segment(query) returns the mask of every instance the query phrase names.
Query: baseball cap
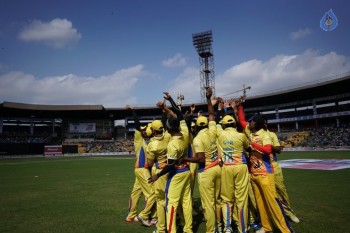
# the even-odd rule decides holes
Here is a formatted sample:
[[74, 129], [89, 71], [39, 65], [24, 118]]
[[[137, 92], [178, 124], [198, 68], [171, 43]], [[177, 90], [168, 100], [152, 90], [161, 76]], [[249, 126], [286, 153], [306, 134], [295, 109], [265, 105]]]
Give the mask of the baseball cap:
[[146, 130], [146, 134], [148, 138], [149, 137], [152, 135], [151, 124], [150, 122], [147, 126]]
[[151, 128], [157, 131], [163, 130], [164, 126], [163, 128], [163, 123], [159, 120], [154, 120], [151, 124]]
[[208, 125], [208, 121], [207, 117], [203, 116], [199, 116], [196, 121], [196, 125], [199, 126], [206, 126]]
[[222, 124], [226, 125], [227, 124], [231, 124], [236, 122], [234, 118], [232, 116], [228, 115], [226, 115], [222, 120]]

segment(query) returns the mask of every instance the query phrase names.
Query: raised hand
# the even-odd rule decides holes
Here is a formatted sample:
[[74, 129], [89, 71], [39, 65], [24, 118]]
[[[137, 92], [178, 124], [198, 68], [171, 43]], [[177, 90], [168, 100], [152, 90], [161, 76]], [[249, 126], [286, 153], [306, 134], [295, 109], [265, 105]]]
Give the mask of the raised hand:
[[212, 88], [208, 87], [206, 90], [206, 97], [207, 99], [211, 99], [213, 93]]
[[165, 107], [165, 100], [157, 102], [156, 106], [161, 109], [164, 109]]
[[232, 106], [231, 101], [232, 100], [224, 100], [223, 105], [224, 103], [224, 108], [228, 109], [229, 108]]
[[164, 99], [169, 100], [171, 97], [170, 93], [168, 92], [163, 92], [164, 96]]
[[195, 111], [195, 104], [191, 104], [190, 109], [191, 113], [194, 113]]

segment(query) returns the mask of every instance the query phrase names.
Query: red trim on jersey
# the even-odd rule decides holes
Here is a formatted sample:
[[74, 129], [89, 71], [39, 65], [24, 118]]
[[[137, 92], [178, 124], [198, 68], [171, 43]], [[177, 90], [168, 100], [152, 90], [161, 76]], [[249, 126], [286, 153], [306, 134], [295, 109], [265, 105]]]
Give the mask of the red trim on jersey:
[[174, 215], [174, 206], [171, 207], [170, 218], [169, 229], [168, 233], [171, 233], [173, 223]]
[[269, 144], [263, 146], [253, 142], [251, 144], [253, 147], [261, 152], [265, 153], [266, 154], [271, 154], [272, 152], [272, 146], [273, 145]]

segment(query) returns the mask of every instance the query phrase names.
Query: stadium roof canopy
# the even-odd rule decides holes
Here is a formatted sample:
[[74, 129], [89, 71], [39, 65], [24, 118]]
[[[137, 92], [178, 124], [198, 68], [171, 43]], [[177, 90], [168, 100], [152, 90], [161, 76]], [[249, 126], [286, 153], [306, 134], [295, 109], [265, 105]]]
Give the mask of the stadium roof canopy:
[[[322, 82], [310, 83], [303, 86], [288, 89], [280, 90], [262, 95], [247, 97], [245, 104], [246, 109], [250, 109], [255, 111], [264, 111], [278, 107], [284, 106], [288, 107], [310, 105], [311, 101], [316, 99], [320, 104], [323, 100], [327, 101], [332, 100], [341, 101], [350, 100], [350, 73], [346, 73]], [[105, 108], [101, 105], [49, 105], [31, 104], [8, 102], [4, 102], [0, 104], [0, 117], [9, 118], [52, 118], [84, 120], [85, 119], [110, 119], [114, 120], [123, 119], [128, 115], [124, 108]], [[157, 116], [161, 115], [161, 111], [155, 107], [141, 107], [135, 108], [139, 116]], [[196, 111], [202, 110], [203, 112], [207, 112], [207, 105], [203, 103], [196, 103]], [[189, 110], [189, 104], [182, 107], [183, 112]]]

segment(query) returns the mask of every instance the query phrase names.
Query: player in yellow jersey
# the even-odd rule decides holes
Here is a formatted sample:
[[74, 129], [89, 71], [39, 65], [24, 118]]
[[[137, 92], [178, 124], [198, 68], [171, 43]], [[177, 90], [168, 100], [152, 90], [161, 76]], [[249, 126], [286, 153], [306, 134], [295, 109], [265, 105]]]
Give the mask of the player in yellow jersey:
[[207, 90], [206, 97], [208, 105], [209, 120], [204, 116], [199, 116], [196, 121], [197, 134], [193, 141], [193, 143], [196, 153], [194, 158], [185, 158], [185, 161], [193, 163], [199, 163], [198, 170], [198, 186], [205, 218], [206, 220], [206, 233], [221, 232], [221, 202], [220, 195], [221, 173], [221, 168], [219, 164], [216, 141], [216, 126], [214, 109], [211, 102], [212, 91], [209, 87]]
[[248, 187], [250, 180], [247, 164], [247, 160], [244, 151], [250, 149], [248, 140], [245, 134], [241, 133], [236, 130], [236, 121], [232, 116], [227, 115], [221, 120], [224, 130], [218, 130], [218, 150], [222, 158], [223, 164], [221, 176], [221, 193], [223, 217], [225, 232], [232, 232], [232, 225], [231, 221], [232, 217], [240, 233], [247, 233], [248, 211]]
[[164, 175], [168, 174], [166, 189], [167, 207], [167, 233], [177, 233], [176, 224], [176, 218], [177, 208], [181, 205], [183, 209], [184, 219], [185, 223], [183, 228], [183, 232], [192, 233], [192, 202], [190, 182], [190, 172], [188, 164], [183, 159], [187, 153], [187, 147], [189, 139], [189, 132], [185, 121], [181, 119], [181, 121], [176, 118], [170, 117], [167, 122], [167, 131], [171, 134], [171, 138], [167, 147], [167, 165], [162, 170], [151, 177], [150, 182], [155, 182]]
[[263, 229], [268, 232], [273, 232], [273, 227], [272, 223], [274, 223], [278, 230], [283, 233], [289, 233], [294, 232], [289, 223], [285, 214], [281, 203], [277, 196], [274, 177], [273, 168], [271, 164], [270, 155], [272, 152], [272, 141], [268, 132], [264, 128], [264, 118], [260, 115], [254, 116], [250, 125], [246, 123], [243, 107], [241, 104], [238, 108], [238, 112], [239, 122], [249, 135], [252, 149], [250, 153], [250, 163], [249, 165], [251, 176], [252, 187], [254, 191]]
[[277, 160], [277, 154], [281, 154], [282, 148], [280, 145], [277, 135], [273, 132], [268, 130], [267, 125], [267, 121], [265, 118], [265, 124], [264, 126], [265, 130], [269, 132], [271, 136], [273, 149], [273, 153], [271, 154], [272, 164], [274, 171], [276, 190], [278, 197], [280, 200], [283, 206], [286, 215], [291, 221], [295, 223], [299, 223], [300, 221], [298, 217], [297, 217], [292, 209], [286, 187], [284, 183], [284, 179], [282, 169]]
[[[195, 136], [195, 123], [191, 120], [193, 120], [193, 114], [195, 110], [195, 106], [193, 103], [190, 107], [190, 115], [186, 120], [185, 118], [188, 128], [190, 129], [188, 151], [187, 156], [188, 158], [192, 158], [195, 154], [195, 149], [193, 145], [193, 140]], [[191, 174], [191, 193], [193, 194], [194, 187], [195, 181], [198, 171], [198, 164], [196, 163], [189, 163]]]
[[[261, 223], [255, 197], [251, 183], [250, 181], [248, 184], [248, 216], [249, 220], [248, 227], [249, 229], [253, 229], [256, 233], [263, 233], [265, 229], [262, 229]], [[241, 98], [237, 100], [231, 99], [230, 101], [226, 102], [225, 101], [226, 108], [232, 108], [235, 119], [239, 119], [238, 116], [238, 111], [237, 106], [239, 106], [240, 102], [241, 102], [245, 100]], [[237, 130], [241, 132], [244, 131], [241, 126], [240, 124], [237, 125]], [[248, 164], [249, 162], [249, 153], [245, 153]], [[247, 121], [250, 122], [254, 118], [252, 117]], [[245, 133], [246, 136], [250, 136], [249, 135]], [[249, 174], [250, 178], [251, 174]]]
[[[156, 169], [155, 168], [155, 173], [157, 173], [163, 169], [166, 165], [167, 156], [166, 158], [167, 147], [170, 137], [170, 135], [164, 131], [163, 123], [159, 120], [155, 120], [151, 123], [151, 127], [153, 134], [153, 136], [150, 141], [147, 147], [147, 160], [150, 166], [155, 165]], [[155, 232], [160, 233], [166, 233], [166, 219], [165, 204], [166, 206], [165, 199], [165, 191], [167, 176], [163, 176], [162, 178], [156, 181], [153, 185], [155, 195], [157, 210], [157, 220]]]
[[[126, 109], [132, 112], [135, 124], [134, 145], [136, 158], [134, 172], [135, 176], [135, 180], [129, 203], [129, 212], [125, 220], [128, 222], [137, 221], [141, 221], [143, 225], [147, 226], [151, 226], [153, 224], [149, 220], [150, 215], [153, 207], [155, 203], [155, 199], [154, 192], [152, 186], [148, 182], [149, 177], [151, 176], [148, 165], [145, 151], [147, 146], [145, 139], [146, 138], [151, 135], [149, 128], [147, 132], [147, 126], [140, 126], [140, 122], [136, 113], [131, 107], [127, 105]], [[140, 191], [144, 194], [146, 201], [144, 209], [136, 216], [136, 207], [138, 200], [140, 197]]]

